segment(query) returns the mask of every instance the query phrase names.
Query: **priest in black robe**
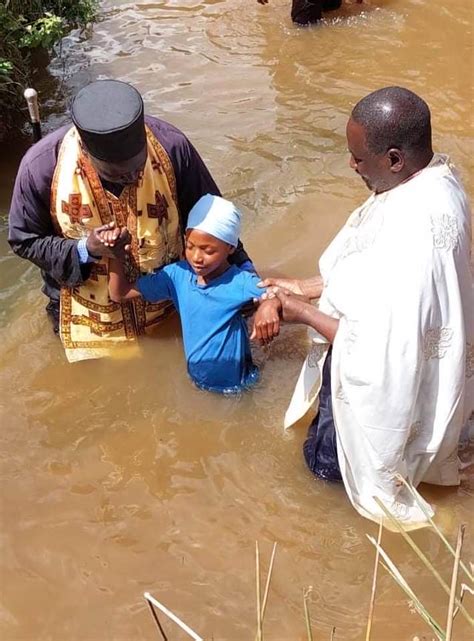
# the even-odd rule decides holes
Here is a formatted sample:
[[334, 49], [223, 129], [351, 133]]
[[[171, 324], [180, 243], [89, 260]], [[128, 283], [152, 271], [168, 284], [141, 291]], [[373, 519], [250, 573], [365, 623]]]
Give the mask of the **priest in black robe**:
[[[118, 198], [126, 187], [138, 181], [147, 156], [145, 137], [145, 125], [159, 142], [169, 158], [174, 173], [180, 229], [185, 230], [189, 211], [204, 194], [220, 195], [219, 189], [195, 148], [182, 132], [172, 125], [158, 118], [144, 115], [142, 98], [133, 87], [118, 81], [97, 81], [82, 89], [74, 101], [72, 109], [73, 122], [48, 135], [28, 150], [21, 162], [16, 179], [9, 216], [9, 243], [17, 255], [30, 261], [41, 269], [44, 285], [42, 290], [50, 299], [46, 309], [53, 319], [56, 333], [58, 330], [60, 287], [74, 288], [89, 279], [95, 261], [107, 257], [112, 250], [99, 244], [93, 229], [86, 238], [78, 240], [66, 237], [57, 227], [51, 214], [51, 201], [52, 185], [62, 141], [74, 125], [79, 135], [81, 144], [92, 162], [105, 192]], [[253, 270], [253, 266], [240, 241], [230, 261], [244, 269]]]

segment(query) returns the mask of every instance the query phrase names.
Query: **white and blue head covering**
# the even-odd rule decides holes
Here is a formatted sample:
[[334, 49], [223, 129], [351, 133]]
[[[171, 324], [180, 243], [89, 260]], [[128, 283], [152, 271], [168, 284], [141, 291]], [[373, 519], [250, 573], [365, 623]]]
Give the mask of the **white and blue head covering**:
[[241, 213], [233, 203], [221, 197], [208, 194], [200, 198], [190, 211], [188, 218], [186, 229], [197, 229], [207, 233], [235, 247], [237, 246], [240, 233], [240, 225]]

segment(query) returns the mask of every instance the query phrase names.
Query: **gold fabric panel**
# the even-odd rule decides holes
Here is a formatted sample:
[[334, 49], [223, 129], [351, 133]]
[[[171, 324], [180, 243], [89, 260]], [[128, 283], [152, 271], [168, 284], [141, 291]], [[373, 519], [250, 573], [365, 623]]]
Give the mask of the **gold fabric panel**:
[[[91, 229], [111, 221], [128, 228], [132, 236], [132, 249], [126, 265], [127, 276], [132, 283], [139, 275], [183, 258], [183, 244], [177, 204], [176, 180], [171, 162], [164, 148], [146, 127], [148, 158], [137, 184], [125, 187], [119, 198], [104, 189], [98, 175], [81, 144], [76, 128], [72, 128], [63, 139], [52, 183], [51, 214], [57, 233], [64, 237], [77, 240], [88, 235]], [[150, 304], [139, 298], [124, 304], [113, 303], [108, 297], [108, 258], [93, 264], [88, 280], [74, 288], [62, 287], [60, 307], [60, 334], [69, 362], [112, 355], [120, 345], [130, 348], [136, 346], [137, 336], [148, 332], [173, 310], [173, 305], [168, 301]]]

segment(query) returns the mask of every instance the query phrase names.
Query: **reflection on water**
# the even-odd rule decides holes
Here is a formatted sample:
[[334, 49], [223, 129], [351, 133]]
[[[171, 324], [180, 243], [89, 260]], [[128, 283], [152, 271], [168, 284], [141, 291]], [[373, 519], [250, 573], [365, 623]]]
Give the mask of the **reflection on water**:
[[[256, 352], [264, 368], [260, 387], [238, 399], [220, 398], [194, 390], [186, 377], [178, 324], [175, 318], [159, 331], [159, 339], [143, 341], [141, 358], [68, 365], [46, 321], [37, 270], [7, 253], [3, 226], [1, 255], [2, 397], [1, 461], [3, 542], [0, 628], [3, 639], [106, 640], [158, 638], [141, 595], [148, 589], [209, 639], [251, 639], [254, 633], [254, 540], [259, 540], [266, 559], [275, 540], [280, 544], [266, 619], [267, 638], [285, 641], [305, 638], [301, 589], [312, 584], [312, 615], [319, 638], [328, 638], [332, 624], [337, 626], [337, 639], [363, 639], [374, 555], [364, 535], [376, 529], [351, 509], [341, 487], [314, 481], [303, 465], [301, 449], [306, 423], [283, 435], [282, 417], [306, 348], [303, 330], [287, 327], [270, 350]], [[472, 8], [468, 0], [434, 3], [427, 0], [389, 0], [345, 7], [316, 28], [298, 30], [289, 21], [289, 0], [273, 0], [264, 8], [252, 0], [190, 2], [171, 0], [159, 2], [103, 2], [104, 17], [90, 38], [65, 42], [69, 93], [95, 78], [117, 77], [135, 84], [144, 96], [148, 112], [170, 120], [186, 132], [199, 149], [226, 195], [236, 200], [245, 211], [244, 242], [262, 273], [313, 274], [321, 250], [367, 193], [348, 168], [344, 128], [350, 108], [361, 96], [380, 86], [400, 83], [420, 93], [432, 107], [436, 149], [452, 154], [472, 194], [472, 135], [470, 128], [472, 54]], [[426, 631], [419, 619], [409, 612], [405, 597], [382, 571], [373, 638], [398, 641]], [[441, 622], [445, 618], [446, 600], [396, 537], [386, 534], [386, 546], [408, 580]], [[456, 523], [468, 520], [472, 488], [466, 483], [456, 490], [427, 490], [427, 496], [437, 504], [440, 522], [453, 541]], [[450, 563], [434, 535], [426, 531], [414, 534], [449, 583]], [[15, 163], [13, 149], [1, 157], [1, 210], [6, 211]], [[53, 128], [63, 121], [66, 101], [52, 110], [46, 128]], [[462, 620], [457, 620], [458, 639], [468, 638]], [[51, 72], [60, 74], [62, 63], [56, 62]]]

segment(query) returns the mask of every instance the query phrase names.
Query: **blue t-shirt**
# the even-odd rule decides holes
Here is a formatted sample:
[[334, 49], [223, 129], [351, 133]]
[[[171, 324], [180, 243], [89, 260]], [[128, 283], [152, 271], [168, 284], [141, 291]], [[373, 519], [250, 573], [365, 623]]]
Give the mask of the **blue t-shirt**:
[[255, 383], [258, 379], [258, 370], [252, 361], [247, 326], [240, 312], [242, 306], [256, 297], [260, 297], [264, 290], [256, 286], [260, 279], [256, 274], [240, 270], [237, 266], [232, 265], [221, 275], [206, 285], [197, 285], [197, 276], [186, 261], [180, 261], [166, 266], [154, 273], [140, 277], [137, 282], [137, 287], [141, 294], [147, 301], [154, 302], [167, 299], [172, 300], [180, 315], [185, 353], [189, 375], [199, 387], [216, 392], [236, 392]]

